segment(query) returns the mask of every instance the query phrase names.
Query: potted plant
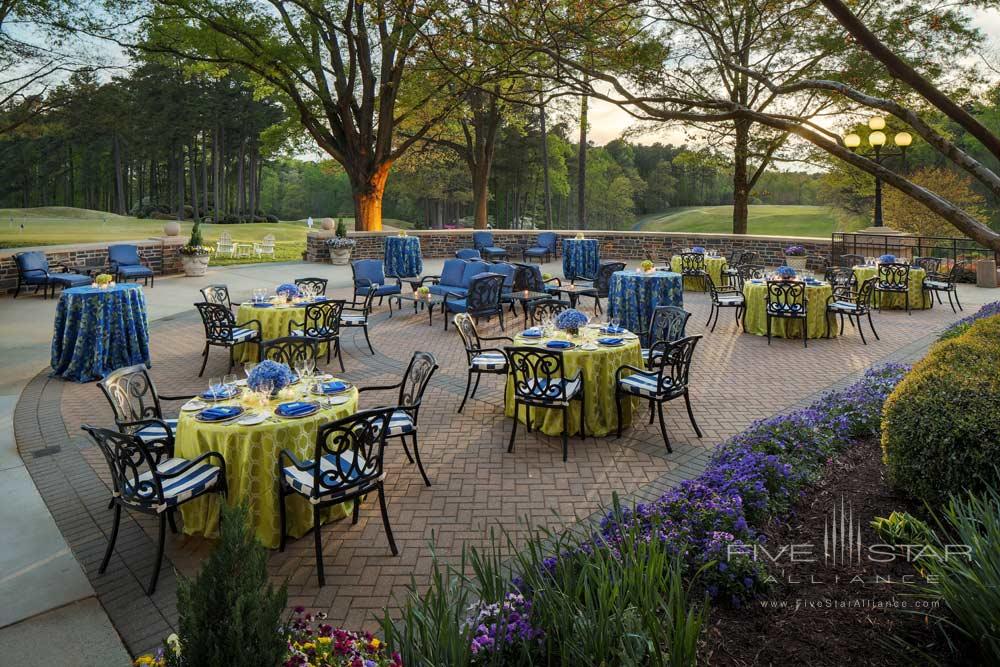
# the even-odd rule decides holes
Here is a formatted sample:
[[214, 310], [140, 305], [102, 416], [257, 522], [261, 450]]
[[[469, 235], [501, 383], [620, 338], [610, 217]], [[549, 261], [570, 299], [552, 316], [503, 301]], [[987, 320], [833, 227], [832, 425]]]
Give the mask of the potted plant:
[[186, 276], [192, 277], [203, 276], [208, 268], [211, 249], [204, 244], [200, 228], [200, 221], [195, 220], [188, 243], [180, 249], [183, 269]]
[[793, 245], [784, 249], [785, 260], [785, 264], [798, 271], [805, 271], [807, 259], [806, 257], [806, 249], [800, 245]]
[[334, 237], [326, 241], [330, 249], [331, 263], [335, 265], [347, 265], [350, 261], [352, 252], [356, 244], [355, 240], [347, 237], [347, 233], [346, 226], [343, 221], [338, 221]]

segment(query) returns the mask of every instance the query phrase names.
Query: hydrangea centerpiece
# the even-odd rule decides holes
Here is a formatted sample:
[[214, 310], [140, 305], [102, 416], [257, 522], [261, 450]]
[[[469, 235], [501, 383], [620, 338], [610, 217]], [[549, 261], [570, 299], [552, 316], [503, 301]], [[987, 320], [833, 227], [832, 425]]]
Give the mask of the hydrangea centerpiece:
[[295, 285], [286, 283], [278, 286], [275, 291], [278, 296], [282, 296], [288, 299], [290, 299], [301, 296], [301, 290]]
[[268, 383], [272, 388], [272, 394], [276, 394], [293, 381], [294, 375], [287, 365], [270, 360], [266, 360], [261, 362], [253, 369], [248, 377], [247, 384], [253, 391], [259, 391]]
[[784, 249], [784, 254], [787, 256], [797, 257], [801, 256], [805, 256], [807, 251], [804, 246], [798, 245], [793, 245]]
[[575, 309], [568, 309], [558, 314], [555, 324], [558, 329], [565, 331], [571, 335], [575, 335], [579, 332], [579, 328], [587, 324], [588, 318], [585, 314]]
[[785, 280], [789, 280], [793, 279], [797, 276], [797, 272], [793, 267], [787, 266], [782, 266], [777, 268], [776, 273], [781, 279]]
[[896, 256], [891, 254], [884, 254], [879, 257], [879, 264], [891, 264], [896, 262]]

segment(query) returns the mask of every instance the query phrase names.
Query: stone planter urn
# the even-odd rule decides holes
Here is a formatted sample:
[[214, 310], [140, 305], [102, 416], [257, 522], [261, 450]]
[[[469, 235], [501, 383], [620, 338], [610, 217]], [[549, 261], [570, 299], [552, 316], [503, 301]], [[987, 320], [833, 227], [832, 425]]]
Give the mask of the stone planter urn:
[[352, 247], [330, 247], [331, 264], [336, 265], [345, 265], [349, 264], [352, 254]]
[[807, 260], [807, 256], [791, 256], [785, 255], [785, 261], [786, 265], [791, 267], [798, 272], [804, 271], [806, 268]]
[[209, 265], [210, 254], [203, 254], [189, 255], [185, 254], [181, 255], [182, 266], [186, 276], [193, 277], [204, 276]]
[[163, 227], [163, 231], [165, 236], [172, 237], [178, 236], [180, 232], [181, 228], [180, 224], [177, 220], [173, 220], [165, 223]]
[[328, 217], [323, 219], [321, 225], [323, 230], [330, 231], [334, 230], [335, 226], [335, 221], [331, 218]]

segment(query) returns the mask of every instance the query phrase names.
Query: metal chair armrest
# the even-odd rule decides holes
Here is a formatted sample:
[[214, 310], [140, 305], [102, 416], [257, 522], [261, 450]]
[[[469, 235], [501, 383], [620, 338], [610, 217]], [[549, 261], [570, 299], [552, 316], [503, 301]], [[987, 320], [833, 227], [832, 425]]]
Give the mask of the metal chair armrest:
[[358, 390], [359, 393], [367, 391], [376, 391], [394, 389], [398, 389], [402, 384], [402, 380], [401, 382], [391, 385], [383, 386], [379, 386], [359, 387]]
[[221, 453], [214, 451], [209, 451], [166, 473], [161, 473], [157, 470], [155, 474], [158, 479], [171, 479], [182, 475], [191, 469], [196, 465], [210, 459], [217, 458], [219, 467], [225, 476], [226, 466], [225, 461]]
[[176, 400], [189, 400], [196, 397], [198, 394], [186, 395], [167, 395], [159, 394], [160, 399], [169, 401]]
[[488, 341], [497, 340], [505, 340], [513, 343], [513, 338], [506, 336], [498, 336], [496, 337], [480, 337], [480, 340]]

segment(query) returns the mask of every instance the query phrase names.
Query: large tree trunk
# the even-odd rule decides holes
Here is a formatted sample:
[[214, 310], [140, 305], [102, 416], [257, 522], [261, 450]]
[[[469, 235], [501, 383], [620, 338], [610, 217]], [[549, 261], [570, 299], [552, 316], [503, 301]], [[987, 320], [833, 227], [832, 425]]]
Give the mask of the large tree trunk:
[[578, 151], [578, 161], [577, 188], [579, 229], [587, 229], [586, 194], [587, 129], [588, 98], [585, 94], [581, 99], [579, 146]]
[[490, 164], [484, 161], [471, 166], [472, 183], [473, 189], [474, 225], [474, 229], [486, 229], [488, 222], [489, 178]]
[[352, 184], [355, 213], [355, 231], [382, 231], [382, 205], [385, 186], [390, 170], [392, 162], [386, 161], [376, 167], [372, 175], [366, 179], [359, 178]]
[[126, 215], [125, 197], [123, 171], [120, 144], [120, 139], [116, 130], [113, 134], [113, 156], [115, 176], [116, 212], [120, 215]]
[[190, 192], [194, 221], [200, 218], [199, 209], [197, 182], [197, 164], [196, 151], [197, 143], [194, 137], [189, 148]]
[[735, 141], [733, 179], [733, 234], [748, 234], [749, 179], [748, 170], [750, 121], [738, 118], [735, 122]]

